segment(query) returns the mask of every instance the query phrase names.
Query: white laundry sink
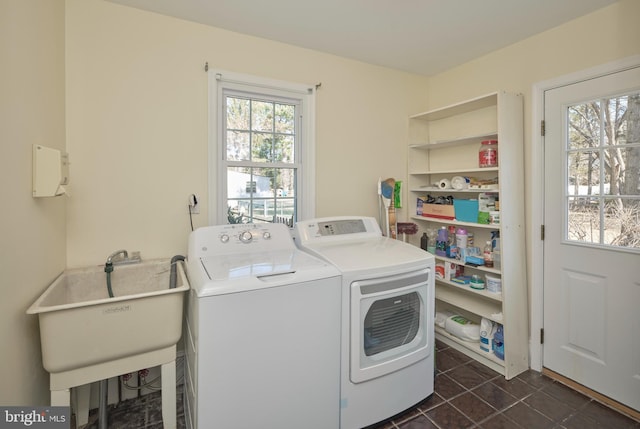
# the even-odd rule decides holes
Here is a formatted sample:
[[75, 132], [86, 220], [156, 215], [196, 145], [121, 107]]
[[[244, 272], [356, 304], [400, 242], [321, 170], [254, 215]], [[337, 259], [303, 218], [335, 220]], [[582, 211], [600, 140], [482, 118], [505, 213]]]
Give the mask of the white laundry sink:
[[119, 361], [124, 362], [129, 357], [142, 355], [176, 345], [182, 333], [183, 293], [190, 288], [181, 262], [177, 264], [177, 280], [175, 288], [170, 289], [170, 259], [144, 261], [139, 264], [114, 266], [111, 279], [114, 298], [108, 296], [104, 266], [65, 270], [46, 290], [26, 312], [39, 315], [43, 365], [49, 373], [63, 373], [84, 368], [99, 368], [101, 363]]

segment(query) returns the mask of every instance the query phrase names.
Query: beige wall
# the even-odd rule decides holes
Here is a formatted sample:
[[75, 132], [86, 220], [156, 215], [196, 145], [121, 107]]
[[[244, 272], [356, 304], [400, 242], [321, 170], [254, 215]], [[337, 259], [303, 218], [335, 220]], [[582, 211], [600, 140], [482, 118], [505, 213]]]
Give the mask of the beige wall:
[[[212, 67], [309, 84], [323, 83], [317, 95], [317, 215], [377, 214], [375, 186], [378, 177], [405, 177], [407, 115], [501, 89], [525, 93], [526, 151], [530, 153], [531, 86], [535, 82], [638, 53], [640, 37], [633, 18], [640, 15], [640, 1], [627, 0], [429, 79], [153, 14], [97, 0], [0, 0], [0, 84], [2, 89], [0, 125], [4, 195], [0, 268], [4, 298], [0, 300], [2, 359], [0, 404], [46, 404], [49, 384], [41, 365], [36, 320], [23, 312], [62, 267], [103, 263], [108, 253], [118, 248], [141, 250], [145, 258], [185, 253], [189, 223], [186, 206], [187, 195], [197, 193], [203, 203], [201, 214], [195, 218], [196, 226], [207, 224], [207, 79], [202, 67], [206, 61]], [[71, 157], [71, 198], [31, 199], [31, 144], [36, 143], [59, 148], [65, 147], [65, 65], [66, 69], [66, 145]], [[531, 194], [531, 164], [527, 162], [527, 194]], [[576, 39], [589, 46], [576, 49], [572, 41]]]
[[[533, 37], [428, 79], [428, 103], [431, 108], [446, 105], [501, 89], [524, 94], [525, 146], [525, 199], [527, 223], [527, 248], [529, 289], [542, 287], [532, 282], [533, 271], [542, 269], [532, 264], [534, 242], [539, 243], [538, 237], [531, 234], [533, 213], [539, 212], [539, 201], [532, 201], [533, 178], [535, 173], [532, 164], [534, 149], [532, 145], [532, 88], [536, 83], [594, 67], [620, 59], [640, 54], [640, 26], [637, 21], [640, 16], [640, 0], [621, 0], [615, 4]], [[533, 314], [538, 314], [542, 309], [532, 308]]]
[[312, 85], [323, 83], [317, 94], [317, 216], [346, 214], [377, 215], [377, 180], [379, 176], [400, 178], [405, 175], [407, 116], [424, 105], [426, 78], [150, 13], [100, 0], [67, 0], [67, 91], [68, 149], [74, 161], [68, 224], [68, 265], [73, 266], [101, 263], [111, 251], [120, 248], [142, 251], [143, 258], [164, 257], [185, 252], [189, 228], [187, 196], [196, 192], [202, 204], [201, 213], [194, 220], [196, 226], [205, 225], [208, 219], [207, 146], [207, 77], [203, 65], [208, 61], [209, 67]]
[[25, 315], [25, 311], [50, 282], [64, 269], [66, 249], [65, 199], [61, 197], [33, 199], [31, 195], [31, 170], [32, 144], [38, 144], [62, 150], [65, 146], [64, 73], [64, 0], [0, 0], [0, 139], [2, 151], [0, 158], [0, 180], [2, 184], [2, 208], [0, 228], [0, 363], [0, 405], [45, 405], [49, 404], [48, 389], [48, 378], [41, 364], [37, 317]]

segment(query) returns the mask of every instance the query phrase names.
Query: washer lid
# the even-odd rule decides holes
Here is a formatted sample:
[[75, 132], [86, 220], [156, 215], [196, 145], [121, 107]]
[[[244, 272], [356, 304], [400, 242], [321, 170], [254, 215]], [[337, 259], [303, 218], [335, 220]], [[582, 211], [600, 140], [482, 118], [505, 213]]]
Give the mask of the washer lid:
[[297, 249], [267, 252], [210, 256], [200, 258], [200, 264], [208, 279], [204, 284], [192, 285], [200, 296], [226, 294], [299, 283], [320, 279], [339, 276], [340, 272], [329, 264]]

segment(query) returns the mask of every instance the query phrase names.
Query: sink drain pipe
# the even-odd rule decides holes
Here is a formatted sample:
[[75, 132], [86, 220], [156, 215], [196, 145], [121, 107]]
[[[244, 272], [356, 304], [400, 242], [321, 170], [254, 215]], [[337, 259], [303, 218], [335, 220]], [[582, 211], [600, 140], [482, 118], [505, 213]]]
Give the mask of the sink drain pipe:
[[98, 408], [99, 415], [98, 424], [99, 429], [107, 429], [107, 417], [108, 395], [108, 380], [104, 379], [99, 382], [99, 410]]
[[169, 288], [172, 289], [176, 287], [177, 278], [176, 265], [178, 261], [185, 261], [185, 257], [181, 255], [175, 255], [171, 260], [170, 281], [170, 283]]
[[111, 273], [114, 271], [113, 266], [111, 262], [107, 262], [105, 265], [105, 269], [104, 270], [106, 274], [106, 281], [108, 294], [110, 298], [113, 298], [114, 296], [112, 289], [111, 280]]

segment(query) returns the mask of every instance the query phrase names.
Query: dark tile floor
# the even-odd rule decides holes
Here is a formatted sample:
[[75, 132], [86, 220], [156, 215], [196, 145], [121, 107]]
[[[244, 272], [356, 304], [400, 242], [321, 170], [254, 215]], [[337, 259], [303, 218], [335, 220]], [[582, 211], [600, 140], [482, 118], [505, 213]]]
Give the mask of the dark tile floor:
[[640, 429], [639, 423], [535, 371], [528, 371], [508, 381], [493, 371], [440, 342], [437, 342], [435, 392], [432, 396], [409, 410], [385, 422], [372, 426], [367, 429], [459, 429], [463, 428], [494, 429], [617, 429], [627, 428]]
[[[440, 342], [436, 343], [437, 372], [435, 382], [435, 393], [429, 398], [403, 413], [367, 429], [454, 429], [465, 428], [488, 429], [640, 429], [640, 422], [635, 421], [535, 371], [528, 371], [508, 381], [493, 371]], [[127, 400], [109, 408], [108, 429], [159, 429], [163, 428], [161, 414], [161, 397], [159, 393], [153, 393], [139, 398]], [[185, 428], [182, 400], [182, 385], [177, 389], [178, 403], [178, 429]], [[98, 429], [97, 410], [92, 410], [86, 429]], [[279, 429], [266, 427], [246, 429]]]

